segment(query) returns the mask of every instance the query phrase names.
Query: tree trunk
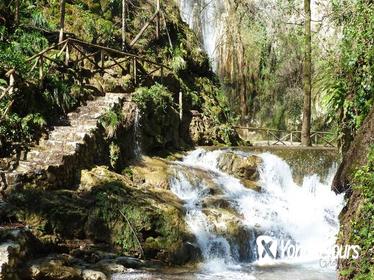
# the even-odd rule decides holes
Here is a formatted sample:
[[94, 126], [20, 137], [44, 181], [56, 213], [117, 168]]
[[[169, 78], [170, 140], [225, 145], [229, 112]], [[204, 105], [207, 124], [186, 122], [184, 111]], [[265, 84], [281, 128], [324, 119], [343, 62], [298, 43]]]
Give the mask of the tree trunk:
[[65, 15], [65, 0], [60, 0], [60, 28], [59, 39], [59, 43], [61, 43], [64, 39], [64, 31]]
[[304, 92], [303, 120], [302, 121], [302, 137], [301, 141], [303, 146], [311, 146], [310, 129], [311, 131], [311, 71], [312, 73], [311, 64], [311, 13], [310, 0], [304, 0], [305, 24], [305, 32], [304, 36], [305, 44], [304, 48], [305, 48], [303, 72]]
[[15, 25], [19, 25], [20, 17], [20, 0], [15, 0], [15, 15], [14, 19]]
[[126, 0], [122, 0], [122, 50], [125, 50], [126, 44]]
[[[156, 19], [156, 24], [155, 22], [156, 28], [156, 39], [159, 39], [160, 27], [160, 19], [159, 14], [158, 12]], [[160, 7], [160, 0], [156, 0], [156, 11], [158, 11], [159, 13]]]
[[241, 39], [241, 35], [238, 30], [237, 33], [237, 67], [238, 71], [236, 79], [238, 80], [237, 86], [236, 90], [239, 91], [240, 97], [240, 103], [241, 121], [245, 124], [248, 117], [247, 91], [247, 87], [246, 78], [244, 71], [245, 66], [244, 65], [244, 48]]

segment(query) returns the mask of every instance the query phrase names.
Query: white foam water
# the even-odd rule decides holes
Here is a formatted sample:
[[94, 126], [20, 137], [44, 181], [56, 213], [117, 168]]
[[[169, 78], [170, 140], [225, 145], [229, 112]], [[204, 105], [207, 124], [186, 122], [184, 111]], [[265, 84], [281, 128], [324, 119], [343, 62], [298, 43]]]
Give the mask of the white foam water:
[[212, 62], [213, 71], [217, 66], [217, 52], [216, 50], [223, 33], [224, 23], [223, 16], [224, 18], [225, 8], [224, 1], [220, 0], [180, 0], [180, 4], [181, 18], [202, 38], [200, 38], [205, 51]]
[[[254, 279], [265, 280], [269, 279], [318, 280], [336, 279], [335, 267], [322, 268], [319, 263], [319, 253], [331, 247], [335, 242], [339, 226], [338, 215], [344, 205], [343, 195], [336, 195], [329, 187], [337, 167], [331, 168], [327, 177], [322, 179], [317, 175], [309, 175], [304, 177], [303, 183], [299, 185], [293, 180], [291, 168], [284, 160], [270, 153], [258, 154], [262, 161], [258, 168], [261, 191], [256, 191], [245, 187], [240, 180], [218, 169], [219, 157], [228, 150], [220, 150], [208, 151], [200, 148], [191, 152], [181, 161], [171, 163], [170, 167], [173, 172], [170, 183], [172, 192], [178, 196], [184, 203], [186, 211], [185, 220], [190, 230], [195, 236], [204, 260], [201, 269], [191, 274], [173, 275], [154, 273], [146, 274], [151, 278], [147, 279], [190, 279]], [[267, 235], [279, 240], [283, 239], [290, 240], [303, 248], [308, 248], [308, 254], [301, 254], [295, 257], [279, 256], [274, 260], [259, 261], [255, 238], [259, 235]], [[214, 190], [219, 192], [219, 198], [227, 203], [235, 212], [241, 226], [247, 229], [250, 234], [242, 236], [239, 244], [235, 243], [237, 239], [232, 239], [228, 230], [229, 226], [224, 219], [212, 219], [204, 203], [208, 199], [218, 195], [212, 192], [212, 184]], [[238, 252], [243, 250], [248, 253], [248, 258], [243, 258]], [[235, 152], [239, 156], [249, 156], [244, 152]], [[132, 279], [121, 275], [121, 279]]]
[[[290, 240], [305, 250], [306, 254], [291, 258], [284, 257], [281, 263], [308, 263], [317, 262], [321, 252], [326, 251], [334, 245], [338, 227], [338, 216], [344, 204], [343, 196], [337, 195], [331, 191], [330, 186], [335, 170], [331, 169], [327, 178], [321, 180], [318, 175], [305, 176], [301, 186], [297, 185], [293, 180], [291, 168], [284, 160], [270, 153], [259, 154], [263, 162], [259, 167], [261, 192], [257, 192], [243, 186], [239, 180], [219, 170], [218, 166], [218, 157], [226, 152], [222, 150], [208, 151], [197, 149], [186, 156], [181, 164], [177, 165], [170, 189], [180, 198], [185, 201], [185, 206], [187, 210], [186, 221], [196, 238], [204, 256], [206, 268], [213, 270], [217, 267], [225, 269], [225, 265], [232, 267], [241, 263], [236, 257], [235, 248], [224, 236], [218, 236], [210, 230], [218, 226], [208, 219], [201, 206], [205, 198], [209, 196], [208, 187], [203, 181], [196, 181], [195, 175], [186, 176], [186, 172], [192, 172], [196, 169], [203, 170], [223, 193], [226, 200], [230, 202], [242, 218], [241, 223], [250, 229], [254, 229], [260, 233], [269, 235], [276, 239]], [[256, 256], [257, 248], [250, 248], [252, 255]], [[254, 247], [253, 240], [248, 240], [248, 246]], [[239, 155], [246, 156], [248, 155], [240, 151]], [[262, 265], [267, 265], [270, 263], [258, 263]], [[183, 169], [179, 166], [189, 167]]]

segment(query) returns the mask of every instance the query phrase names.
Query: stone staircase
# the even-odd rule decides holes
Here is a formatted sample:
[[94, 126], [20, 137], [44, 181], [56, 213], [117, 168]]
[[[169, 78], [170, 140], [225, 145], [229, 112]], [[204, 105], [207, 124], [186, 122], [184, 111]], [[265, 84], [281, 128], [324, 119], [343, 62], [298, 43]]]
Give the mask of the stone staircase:
[[81, 169], [88, 168], [95, 164], [101, 163], [106, 160], [102, 158], [105, 153], [105, 140], [102, 136], [102, 128], [99, 124], [99, 120], [102, 115], [116, 105], [121, 105], [125, 102], [131, 101], [131, 95], [124, 93], [106, 93], [105, 96], [101, 96], [91, 101], [87, 101], [85, 106], [81, 106], [75, 111], [68, 114], [67, 119], [67, 124], [60, 126], [54, 126], [50, 132], [47, 139], [42, 139], [37, 146], [31, 148], [27, 154], [25, 160], [19, 161], [18, 167], [14, 170], [3, 174], [2, 179], [3, 188], [6, 192], [18, 186], [28, 183], [35, 183], [44, 187], [61, 187], [68, 188], [78, 181]]

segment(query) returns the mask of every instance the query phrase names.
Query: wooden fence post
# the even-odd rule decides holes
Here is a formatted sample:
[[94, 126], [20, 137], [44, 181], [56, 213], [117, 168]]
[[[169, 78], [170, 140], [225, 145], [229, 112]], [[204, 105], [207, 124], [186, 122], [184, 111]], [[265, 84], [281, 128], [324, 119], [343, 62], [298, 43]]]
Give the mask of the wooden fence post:
[[126, 47], [126, 0], [122, 0], [122, 26], [121, 30], [122, 36], [122, 50], [124, 51]]
[[12, 71], [10, 74], [9, 79], [9, 95], [12, 95], [14, 92], [15, 85], [15, 81], [14, 72], [16, 71]]
[[44, 61], [43, 56], [42, 54], [39, 58], [39, 81], [40, 79], [39, 84], [39, 88], [42, 89], [43, 87], [44, 74], [43, 65]]
[[64, 35], [65, 17], [65, 5], [66, 0], [60, 0], [60, 24], [59, 39], [59, 43], [61, 43], [64, 39]]
[[17, 25], [18, 27], [20, 20], [20, 0], [15, 0], [14, 4], [15, 6], [15, 12], [14, 21], [15, 25]]
[[65, 55], [65, 65], [68, 66], [70, 58], [69, 49], [69, 44], [66, 44]]
[[104, 64], [105, 60], [104, 62], [104, 57], [105, 55], [103, 50], [101, 50], [100, 53], [100, 66], [102, 69], [100, 70], [104, 71], [104, 67], [105, 65]]
[[133, 75], [134, 83], [137, 84], [137, 64], [136, 66], [137, 62], [135, 56], [133, 59]]
[[183, 118], [183, 98], [182, 91], [180, 91], [179, 94], [179, 116], [181, 122]]
[[159, 39], [160, 27], [160, 0], [156, 0], [156, 10], [157, 14], [156, 19], [156, 39]]

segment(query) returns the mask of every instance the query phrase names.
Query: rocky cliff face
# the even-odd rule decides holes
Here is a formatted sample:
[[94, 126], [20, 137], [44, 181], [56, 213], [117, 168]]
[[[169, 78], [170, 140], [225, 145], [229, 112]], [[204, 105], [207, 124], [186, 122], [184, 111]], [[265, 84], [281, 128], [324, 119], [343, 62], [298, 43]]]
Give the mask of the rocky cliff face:
[[345, 191], [349, 189], [351, 185], [355, 169], [366, 164], [368, 155], [371, 147], [374, 143], [374, 107], [366, 118], [366, 120], [358, 131], [349, 149], [346, 153], [333, 181], [333, 187], [336, 192], [340, 193]]
[[338, 170], [333, 182], [333, 188], [337, 193], [346, 192], [348, 201], [340, 216], [341, 223], [338, 243], [343, 245], [352, 244], [361, 246], [360, 259], [356, 261], [349, 259], [340, 261], [338, 267], [340, 274], [340, 279], [344, 280], [351, 279], [368, 279], [369, 275], [373, 276], [373, 251], [374, 241], [372, 237], [372, 223], [371, 219], [373, 214], [372, 207], [374, 199], [373, 189], [374, 185], [373, 168], [373, 159], [368, 155], [373, 154], [374, 140], [374, 108], [373, 108], [355, 137]]

